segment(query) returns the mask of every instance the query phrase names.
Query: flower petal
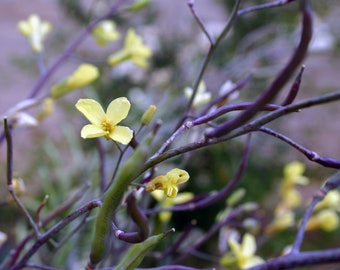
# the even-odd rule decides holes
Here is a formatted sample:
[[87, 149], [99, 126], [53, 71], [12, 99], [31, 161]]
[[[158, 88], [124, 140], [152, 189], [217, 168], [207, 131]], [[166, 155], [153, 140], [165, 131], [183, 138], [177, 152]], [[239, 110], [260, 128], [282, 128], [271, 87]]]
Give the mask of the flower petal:
[[242, 248], [241, 246], [242, 252], [242, 254], [247, 257], [251, 257], [255, 254], [256, 250], [256, 244], [254, 236], [248, 233], [246, 233], [243, 237], [242, 244]]
[[84, 126], [81, 131], [81, 137], [85, 139], [90, 138], [94, 138], [103, 136], [107, 133], [99, 126], [90, 124], [85, 126]]
[[164, 188], [164, 192], [166, 196], [172, 198], [176, 197], [177, 193], [178, 193], [178, 189], [177, 186], [173, 185], [175, 186], [168, 186]]
[[105, 113], [100, 104], [96, 101], [92, 99], [79, 99], [75, 106], [92, 124], [100, 126], [102, 122], [105, 117]]
[[129, 111], [131, 106], [129, 100], [125, 97], [119, 97], [121, 98], [114, 99], [109, 105], [107, 109], [106, 115], [109, 120], [110, 121], [111, 121], [113, 125], [115, 125], [127, 117]]
[[109, 137], [113, 140], [126, 145], [127, 144], [130, 142], [133, 136], [133, 132], [130, 128], [122, 126], [115, 126], [113, 132], [112, 131], [110, 135], [109, 133]]

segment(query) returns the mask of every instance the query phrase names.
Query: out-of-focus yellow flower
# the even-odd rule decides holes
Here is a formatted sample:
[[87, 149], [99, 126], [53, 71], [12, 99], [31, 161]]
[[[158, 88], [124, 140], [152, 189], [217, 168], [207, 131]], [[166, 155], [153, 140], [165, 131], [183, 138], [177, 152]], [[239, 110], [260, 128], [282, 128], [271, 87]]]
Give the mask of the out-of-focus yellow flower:
[[163, 190], [165, 195], [168, 197], [172, 198], [176, 197], [177, 193], [178, 193], [178, 189], [177, 185], [181, 184], [189, 180], [189, 175], [186, 171], [176, 168], [168, 172], [165, 176], [163, 175], [158, 176], [150, 181], [146, 186], [145, 189], [147, 192], [151, 192], [157, 190]]
[[130, 128], [123, 126], [118, 126], [117, 124], [127, 117], [128, 113], [130, 109], [130, 103], [126, 97], [121, 97], [112, 101], [108, 106], [106, 113], [98, 102], [92, 99], [80, 99], [75, 105], [78, 110], [89, 120], [91, 124], [86, 125], [82, 128], [81, 133], [81, 137], [85, 139], [90, 138], [94, 138], [103, 136], [107, 139], [111, 139], [120, 143], [124, 144], [128, 144], [131, 140], [133, 136], [133, 132]]
[[323, 200], [319, 203], [318, 203], [314, 209], [314, 211], [317, 211], [321, 209], [330, 208], [334, 209], [338, 211], [339, 211], [340, 207], [340, 192], [337, 190], [333, 190], [329, 191]]
[[51, 115], [54, 109], [54, 100], [51, 98], [45, 98], [42, 103], [41, 110], [36, 116], [37, 121], [41, 122], [44, 119], [50, 115]]
[[329, 232], [334, 230], [338, 228], [339, 226], [339, 219], [338, 215], [335, 210], [331, 209], [325, 209], [318, 212], [311, 217], [308, 222], [306, 226], [306, 230], [312, 230], [321, 229]]
[[243, 237], [241, 244], [237, 242], [232, 238], [228, 241], [232, 254], [226, 254], [221, 260], [221, 264], [226, 267], [237, 266], [237, 269], [245, 269], [260, 264], [264, 262], [262, 258], [258, 256], [255, 256], [256, 248], [256, 242], [254, 236], [248, 233], [246, 233]]
[[148, 65], [147, 60], [152, 54], [150, 48], [143, 44], [141, 37], [137, 35], [134, 29], [129, 29], [126, 36], [124, 45], [123, 49], [113, 54], [108, 57], [108, 63], [112, 66], [116, 65], [124, 61], [130, 60], [136, 65], [142, 68], [146, 68]]
[[98, 78], [99, 74], [98, 68], [96, 66], [89, 64], [81, 64], [67, 79], [53, 86], [51, 90], [51, 95], [53, 98], [57, 98], [64, 95], [72, 90], [80, 88], [90, 84], [91, 83], [96, 79]]
[[300, 205], [301, 201], [301, 194], [293, 187], [296, 185], [304, 185], [308, 184], [308, 178], [302, 175], [304, 174], [305, 168], [304, 164], [301, 163], [297, 161], [295, 161], [288, 164], [284, 167], [284, 176], [283, 181], [281, 187], [281, 196], [288, 208], [294, 208]]
[[270, 235], [274, 234], [275, 233], [286, 229], [295, 225], [295, 216], [293, 212], [289, 210], [281, 213], [276, 213], [275, 216], [274, 220], [270, 223], [266, 229], [266, 233]]
[[[193, 198], [194, 194], [190, 192], [183, 192], [179, 194], [174, 198], [170, 198], [165, 196], [164, 192], [161, 190], [156, 190], [151, 193], [151, 194], [156, 200], [160, 202], [160, 207], [164, 208], [171, 207], [175, 205], [180, 204], [187, 202]], [[171, 211], [161, 211], [159, 214], [159, 218], [162, 222], [166, 223], [171, 219], [172, 213]]]
[[92, 34], [95, 38], [98, 44], [102, 46], [106, 46], [108, 42], [114, 41], [120, 38], [120, 35], [116, 28], [116, 26], [114, 22], [110, 20], [105, 20], [101, 22], [93, 29]]
[[[199, 84], [196, 95], [193, 101], [193, 105], [196, 109], [197, 108], [208, 103], [211, 99], [211, 93], [207, 91], [206, 90], [206, 85], [204, 81], [201, 81]], [[184, 93], [187, 98], [190, 99], [193, 93], [193, 89], [191, 87], [187, 87], [184, 89]]]
[[[15, 176], [12, 180], [13, 189], [15, 193], [18, 197], [20, 197], [25, 194], [26, 190], [26, 187], [24, 182], [22, 178], [16, 177]], [[14, 201], [13, 200], [12, 196], [9, 193], [7, 199], [10, 202]]]
[[35, 14], [33, 14], [29, 16], [29, 18], [25, 21], [20, 21], [17, 26], [20, 33], [29, 39], [30, 43], [31, 46], [34, 52], [41, 52], [43, 49], [43, 42], [47, 34], [51, 31], [52, 27], [50, 23], [46, 21], [41, 21], [40, 17]]

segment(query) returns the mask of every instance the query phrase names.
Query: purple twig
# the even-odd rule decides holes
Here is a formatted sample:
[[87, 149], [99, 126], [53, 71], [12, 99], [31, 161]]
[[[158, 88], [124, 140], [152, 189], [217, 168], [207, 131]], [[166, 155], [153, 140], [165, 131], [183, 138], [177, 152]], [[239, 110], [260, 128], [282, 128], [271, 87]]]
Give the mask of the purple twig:
[[39, 237], [29, 249], [26, 254], [22, 257], [20, 261], [8, 269], [11, 270], [18, 270], [26, 266], [27, 263], [30, 258], [36, 253], [38, 249], [48, 241], [53, 235], [57, 233], [70, 223], [80, 216], [87, 213], [93, 209], [100, 206], [101, 202], [98, 200], [93, 200], [81, 208], [69, 215], [61, 221], [56, 224], [52, 227], [45, 233]]
[[287, 143], [303, 154], [310, 160], [319, 164], [324, 165], [322, 166], [333, 168], [340, 169], [340, 160], [335, 159], [321, 156], [315, 152], [308, 149], [289, 138], [280, 133], [273, 130], [265, 127], [262, 127], [258, 129], [258, 130], [281, 140]]
[[206, 133], [207, 138], [220, 137], [227, 134], [232, 130], [244, 124], [249, 120], [260, 110], [268, 103], [272, 101], [278, 94], [282, 88], [292, 76], [296, 68], [300, 65], [306, 54], [308, 49], [308, 46], [312, 36], [312, 13], [311, 9], [307, 0], [302, 1], [302, 29], [300, 42], [297, 48], [294, 52], [290, 60], [281, 72], [277, 76], [271, 84], [267, 88], [261, 96], [255, 101], [254, 105], [236, 117], [219, 126], [213, 130]]

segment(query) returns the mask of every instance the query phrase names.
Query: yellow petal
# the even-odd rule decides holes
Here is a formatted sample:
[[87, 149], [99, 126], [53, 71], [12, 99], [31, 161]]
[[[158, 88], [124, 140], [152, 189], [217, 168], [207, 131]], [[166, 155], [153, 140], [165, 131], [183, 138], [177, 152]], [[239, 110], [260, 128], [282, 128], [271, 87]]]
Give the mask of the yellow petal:
[[256, 247], [256, 242], [254, 236], [248, 233], [246, 233], [243, 237], [242, 244], [242, 248], [241, 246], [242, 252], [242, 254], [247, 257], [249, 257], [253, 256], [254, 253], [255, 255]]
[[85, 139], [90, 138], [95, 138], [100, 137], [105, 135], [107, 133], [99, 126], [90, 124], [85, 126], [84, 126], [81, 131], [81, 137]]
[[101, 125], [103, 120], [105, 117], [105, 113], [102, 108], [100, 104], [96, 101], [92, 99], [79, 99], [75, 106], [92, 124], [99, 126]]
[[180, 170], [182, 169], [175, 168], [168, 172], [166, 175], [168, 177], [172, 184], [180, 184], [185, 182], [188, 181], [189, 177], [189, 174], [184, 170]]
[[126, 145], [126, 144], [130, 143], [131, 140], [133, 136], [133, 132], [130, 128], [122, 126], [115, 126], [113, 132], [110, 133], [109, 136], [111, 139], [118, 142]]
[[113, 125], [115, 125], [127, 117], [128, 113], [130, 109], [130, 103], [126, 97], [121, 97], [112, 101], [109, 105], [107, 109], [106, 115], [109, 121], [113, 123]]
[[178, 189], [177, 186], [173, 185], [175, 186], [168, 186], [164, 188], [164, 192], [166, 196], [172, 198], [176, 197], [177, 193], [178, 193]]
[[89, 84], [99, 77], [99, 73], [98, 69], [96, 66], [89, 64], [81, 64], [66, 81], [66, 87], [70, 90], [78, 88], [80, 88]]

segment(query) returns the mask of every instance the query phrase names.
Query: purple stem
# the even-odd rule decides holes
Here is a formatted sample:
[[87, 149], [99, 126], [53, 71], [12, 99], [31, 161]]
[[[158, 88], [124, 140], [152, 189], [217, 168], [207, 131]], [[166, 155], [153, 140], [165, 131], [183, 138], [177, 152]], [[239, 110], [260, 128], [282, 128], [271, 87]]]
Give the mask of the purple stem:
[[272, 101], [277, 95], [293, 74], [296, 68], [300, 65], [306, 54], [308, 49], [308, 46], [312, 36], [312, 14], [311, 9], [307, 0], [304, 1], [302, 0], [302, 30], [300, 42], [298, 46], [290, 60], [284, 68], [273, 81], [259, 98], [255, 101], [254, 105], [236, 117], [230, 120], [211, 131], [206, 134], [207, 138], [220, 137], [226, 134], [232, 130], [244, 124], [249, 120], [260, 110], [268, 103]]
[[127, 209], [131, 217], [134, 222], [138, 227], [138, 232], [134, 232], [126, 233], [118, 229], [115, 225], [116, 224], [112, 224], [113, 229], [117, 238], [128, 243], [138, 243], [142, 242], [149, 236], [150, 230], [149, 226], [149, 222], [144, 212], [138, 206], [135, 195], [135, 192], [131, 192], [126, 200], [127, 204]]
[[77, 210], [73, 213], [68, 216], [61, 221], [56, 224], [52, 227], [45, 233], [38, 238], [27, 252], [21, 259], [18, 263], [8, 269], [11, 270], [17, 270], [21, 269], [26, 266], [27, 263], [30, 258], [36, 253], [38, 249], [48, 241], [53, 235], [57, 233], [70, 223], [81, 215], [87, 213], [93, 209], [101, 205], [101, 203], [99, 200], [95, 200], [88, 203], [83, 207]]
[[287, 143], [303, 154], [310, 160], [326, 167], [340, 169], [340, 160], [335, 159], [321, 156], [315, 152], [308, 149], [289, 138], [280, 133], [273, 130], [265, 127], [262, 127], [258, 129], [258, 130], [265, 133], [270, 135]]
[[303, 65], [300, 70], [300, 71], [296, 77], [290, 90], [288, 95], [282, 104], [282, 106], [285, 106], [291, 104], [295, 99], [298, 93], [300, 88], [301, 80], [305, 67], [304, 65]]

